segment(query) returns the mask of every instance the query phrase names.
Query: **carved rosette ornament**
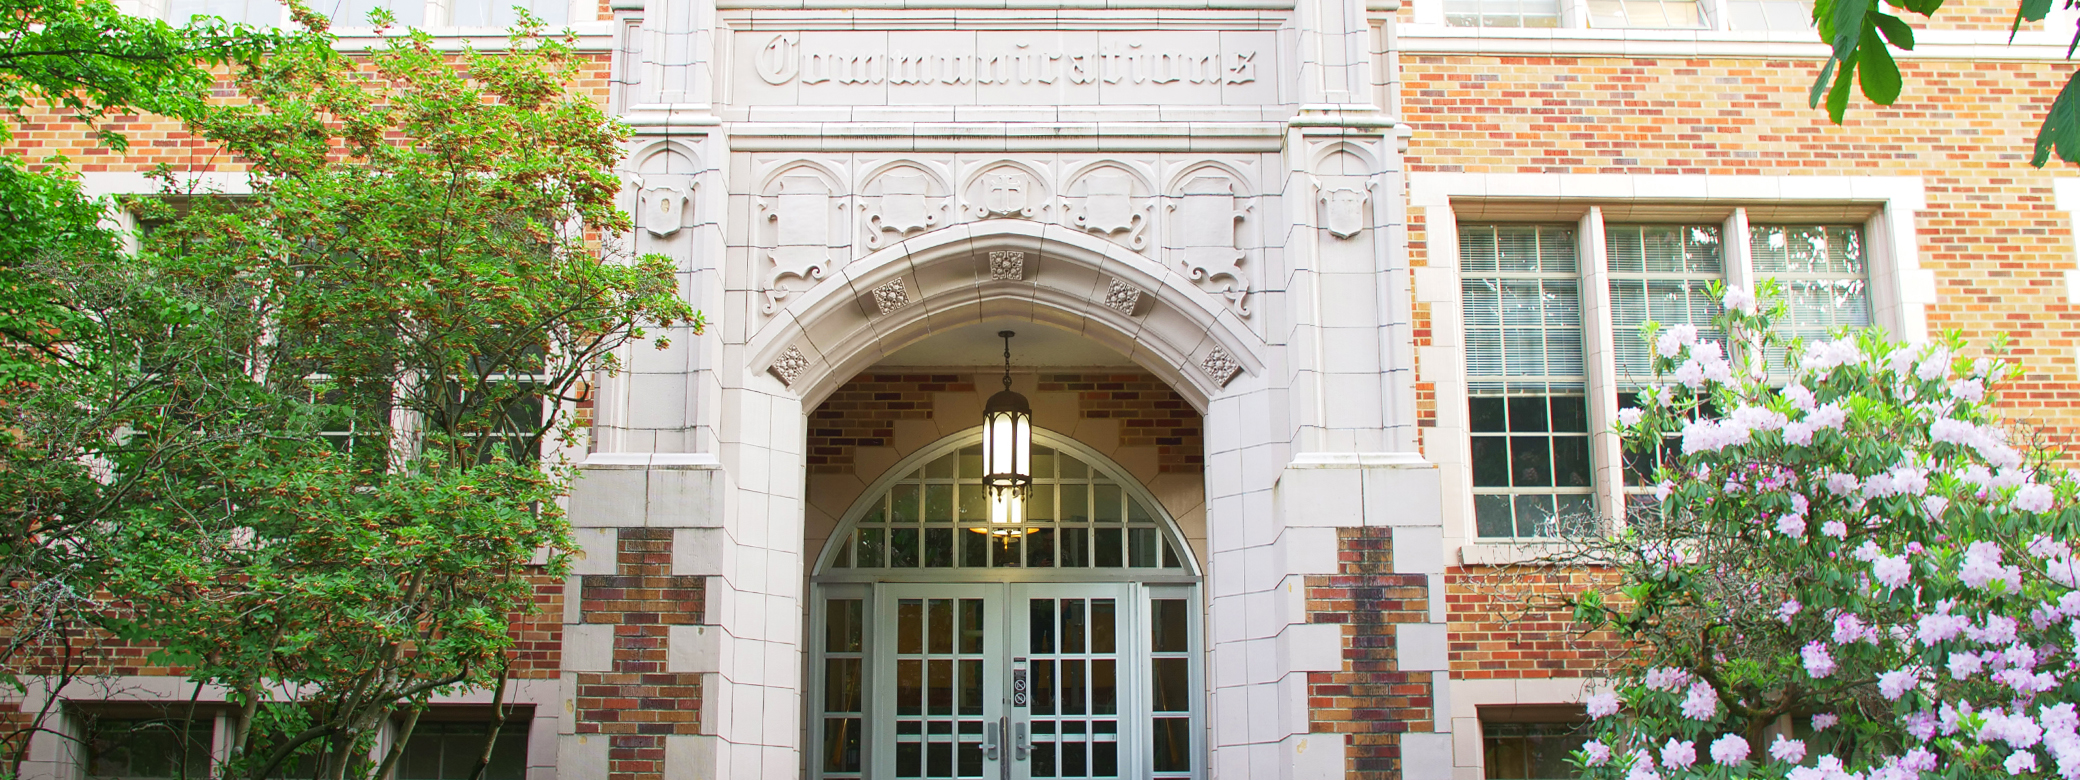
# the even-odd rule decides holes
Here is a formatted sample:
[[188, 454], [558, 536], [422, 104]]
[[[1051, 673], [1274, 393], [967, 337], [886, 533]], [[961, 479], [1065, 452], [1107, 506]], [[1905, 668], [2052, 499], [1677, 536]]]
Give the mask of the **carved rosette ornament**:
[[1175, 228], [1179, 262], [1185, 274], [1203, 289], [1220, 295], [1237, 314], [1248, 317], [1247, 297], [1250, 291], [1249, 276], [1241, 266], [1246, 253], [1236, 246], [1236, 225], [1246, 214], [1247, 207], [1238, 208], [1232, 185], [1228, 177], [1208, 175], [1194, 177], [1187, 182], [1172, 208], [1178, 212]]
[[872, 295], [880, 314], [884, 316], [912, 304], [903, 278], [898, 277], [872, 289]]
[[989, 253], [991, 277], [992, 281], [1022, 281], [1024, 276], [1024, 264], [1025, 252], [1021, 250], [1009, 250], [1005, 251], [993, 251]]
[[796, 347], [791, 346], [786, 352], [782, 353], [767, 370], [787, 386], [792, 387], [801, 374], [808, 366], [809, 362], [805, 355]]
[[764, 310], [768, 315], [777, 312], [781, 300], [792, 292], [782, 285], [784, 279], [794, 278], [812, 283], [826, 276], [832, 264], [829, 244], [833, 211], [830, 189], [821, 178], [809, 175], [787, 175], [779, 179], [777, 192], [766, 197], [760, 205], [767, 212], [765, 220], [772, 224], [772, 247], [766, 254], [771, 265], [763, 279]]
[[1081, 203], [1074, 206], [1075, 214], [1073, 221], [1075, 227], [1120, 242], [1138, 251], [1146, 246], [1145, 233], [1153, 211], [1153, 199], [1137, 196], [1137, 180], [1133, 175], [1117, 169], [1108, 169], [1085, 176], [1071, 190], [1081, 189]]
[[1129, 316], [1135, 316], [1145, 294], [1141, 290], [1116, 278], [1111, 278], [1106, 295], [1103, 301], [1104, 305]]
[[1200, 362], [1200, 367], [1211, 380], [1219, 387], [1225, 387], [1241, 370], [1240, 366], [1221, 346], [1213, 346]]

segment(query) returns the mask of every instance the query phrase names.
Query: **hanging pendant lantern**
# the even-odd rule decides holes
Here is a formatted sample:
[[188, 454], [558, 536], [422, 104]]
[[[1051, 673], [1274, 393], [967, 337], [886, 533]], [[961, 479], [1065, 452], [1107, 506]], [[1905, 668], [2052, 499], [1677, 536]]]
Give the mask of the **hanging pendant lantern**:
[[1006, 330], [997, 334], [1005, 340], [1003, 390], [990, 397], [985, 405], [983, 427], [983, 481], [991, 504], [990, 519], [993, 524], [1021, 524], [1023, 520], [1023, 504], [1031, 483], [1031, 405], [1024, 396], [1011, 390], [1009, 339], [1016, 333]]

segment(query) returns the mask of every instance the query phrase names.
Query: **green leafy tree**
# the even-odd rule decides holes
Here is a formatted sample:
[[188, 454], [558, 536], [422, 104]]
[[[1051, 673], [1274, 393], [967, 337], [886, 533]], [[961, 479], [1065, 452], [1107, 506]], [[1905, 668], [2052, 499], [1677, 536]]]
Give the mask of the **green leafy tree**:
[[[134, 257], [103, 243], [85, 257], [33, 266], [86, 326], [39, 347], [59, 368], [32, 365], [33, 380], [1, 385], [0, 487], [14, 554], [47, 583], [18, 612], [62, 608], [94, 629], [157, 649], [157, 660], [187, 668], [196, 685], [222, 685], [238, 708], [225, 777], [375, 777], [389, 772], [401, 748], [370, 758], [375, 733], [394, 719], [408, 736], [432, 696], [469, 690], [503, 691], [513, 653], [512, 620], [532, 610], [536, 584], [560, 579], [571, 543], [561, 509], [573, 472], [557, 452], [579, 440], [572, 414], [594, 372], [614, 369], [613, 355], [654, 328], [704, 324], [682, 299], [674, 266], [661, 256], [627, 257], [612, 241], [631, 226], [615, 205], [624, 127], [568, 89], [581, 65], [568, 39], [546, 38], [528, 21], [504, 50], [445, 55], [417, 32], [360, 57], [337, 54], [321, 20], [296, 9], [312, 33], [235, 72], [240, 100], [196, 107], [188, 125], [251, 172], [251, 190], [231, 199], [176, 187], [135, 205], [150, 228]], [[66, 625], [18, 648], [17, 679], [57, 685], [93, 661], [83, 627]]]
[[161, 203], [169, 222], [151, 233], [143, 257], [161, 278], [237, 313], [220, 319], [224, 386], [210, 391], [230, 415], [213, 421], [177, 409], [146, 431], [197, 431], [261, 415], [264, 434], [190, 453], [132, 501], [101, 543], [117, 551], [108, 580], [124, 604], [115, 627], [192, 669], [194, 681], [225, 686], [241, 708], [228, 775], [271, 778], [287, 767], [317, 778], [385, 775], [404, 745], [370, 762], [371, 738], [397, 716], [407, 737], [431, 696], [469, 689], [502, 691], [513, 648], [510, 619], [531, 609], [536, 583], [562, 577], [570, 544], [560, 505], [573, 473], [553, 452], [575, 440], [572, 413], [591, 376], [650, 327], [703, 323], [681, 298], [674, 265], [659, 255], [619, 260], [610, 240], [631, 227], [614, 203], [622, 184], [613, 171], [628, 131], [588, 99], [567, 92], [581, 64], [568, 39], [544, 38], [529, 19], [504, 51], [444, 55], [423, 32], [395, 38], [366, 57], [338, 57], [328, 45], [283, 49], [238, 81], [244, 101], [206, 108], [194, 129], [251, 167], [252, 194], [228, 200], [173, 193]]
[[[1821, 41], [1830, 47], [1830, 53], [1809, 92], [1809, 105], [1819, 107], [1824, 100], [1830, 120], [1839, 125], [1844, 119], [1852, 94], [1860, 90], [1867, 99], [1879, 105], [1892, 105], [1904, 90], [1904, 78], [1891, 50], [1912, 51], [1915, 46], [1914, 28], [1899, 11], [1932, 19], [1945, 0], [1813, 0], [1813, 16]], [[2080, 162], [2080, 85], [2080, 71], [2070, 76], [2046, 113], [2035, 140], [2031, 165], [2042, 168], [2054, 153], [2065, 162]], [[2055, 0], [2018, 0], [2010, 38], [2025, 24], [2044, 21]], [[2076, 28], [2067, 55], [2080, 45], [2080, 28]], [[2080, 8], [2080, 0], [2063, 0], [2067, 9]]]
[[[63, 683], [86, 661], [80, 640], [95, 604], [98, 581], [87, 550], [66, 529], [105, 520], [129, 491], [125, 480], [108, 473], [105, 461], [85, 455], [122, 437], [128, 416], [144, 411], [186, 357], [169, 348], [146, 357], [131, 349], [174, 320], [149, 323], [128, 313], [149, 310], [174, 316], [186, 305], [143, 287], [121, 263], [122, 239], [102, 223], [112, 204], [86, 196], [69, 175], [63, 158], [35, 159], [11, 153], [0, 163], [0, 290], [0, 541], [0, 574], [12, 587], [0, 590], [0, 680], [25, 691], [31, 671], [48, 684]], [[183, 27], [125, 15], [108, 0], [0, 1], [0, 145], [13, 141], [17, 123], [37, 113], [68, 115], [92, 128], [108, 115], [144, 111], [180, 118], [198, 116], [220, 74], [248, 66], [298, 34], [262, 31], [203, 18]], [[20, 764], [30, 735], [42, 727], [51, 711], [46, 706], [13, 731], [0, 732], [0, 773]], [[122, 134], [97, 128], [99, 142], [118, 151], [128, 147]], [[117, 367], [161, 369], [142, 373]]]

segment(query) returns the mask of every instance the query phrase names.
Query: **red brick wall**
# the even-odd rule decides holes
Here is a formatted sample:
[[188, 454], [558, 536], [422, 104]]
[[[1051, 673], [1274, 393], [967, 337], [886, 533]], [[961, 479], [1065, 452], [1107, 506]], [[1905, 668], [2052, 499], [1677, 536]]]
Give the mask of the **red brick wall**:
[[1446, 596], [1451, 672], [1457, 679], [1592, 677], [1618, 660], [1625, 647], [1607, 632], [1583, 634], [1572, 621], [1572, 611], [1559, 600], [1589, 587], [1610, 588], [1608, 573], [1540, 566], [1453, 568], [1446, 572]]
[[[836, 474], [852, 473], [854, 450], [859, 447], [891, 446], [895, 421], [905, 419], [934, 419], [934, 393], [981, 393], [975, 374], [874, 372], [861, 374], [835, 391], [811, 414], [807, 440], [809, 473]], [[1149, 373], [1123, 372], [1042, 373], [1038, 377], [1038, 393], [1076, 393], [1080, 418], [1119, 420], [1119, 445], [1156, 447], [1161, 473], [1197, 473], [1203, 470], [1203, 426], [1199, 414], [1164, 382]]]
[[[1918, 176], [1928, 199], [1917, 223], [1920, 264], [1936, 274], [1939, 301], [1927, 311], [1931, 330], [1959, 329], [1975, 344], [2009, 333], [2024, 371], [2002, 394], [2003, 407], [2017, 420], [2046, 427], [2044, 441], [2074, 457], [2080, 425], [2080, 375], [2071, 352], [2080, 341], [2080, 311], [2065, 299], [2064, 273], [2074, 266], [2072, 227], [2053, 205], [2052, 178], [2073, 175], [2072, 166], [2055, 162], [2042, 171], [2027, 166], [2030, 144], [2044, 110], [2073, 67], [2062, 63], [1911, 61], [1903, 63], [1908, 86], [1897, 105], [1883, 109], [1857, 99], [1844, 126], [1835, 126], [1804, 100], [1818, 63], [1805, 60], [1583, 58], [1404, 55], [1406, 115], [1414, 131], [1406, 163], [1411, 172], [1844, 175]], [[1567, 614], [1553, 609], [1520, 614], [1537, 594], [1484, 584], [1496, 571], [1459, 568], [1448, 576], [1454, 674], [1463, 677], [1576, 676], [1591, 673], [1609, 647], [1568, 638]], [[1417, 210], [1411, 213], [1410, 250], [1415, 265], [1456, 264], [1456, 258], [1429, 256], [1428, 226]], [[1949, 5], [1938, 16], [1956, 25], [1984, 24], [2014, 8], [1989, 1], [1972, 3], [1980, 20]], [[1420, 383], [1420, 425], [1435, 425], [1434, 385]], [[1416, 306], [1417, 344], [1430, 344], [1430, 306]], [[1568, 583], [1518, 580], [1514, 587], [1534, 590]]]
[[1120, 446], [1152, 446], [1158, 448], [1158, 464], [1160, 473], [1198, 473], [1203, 471], [1203, 429], [1200, 415], [1162, 380], [1142, 372], [1094, 373], [1045, 373], [1040, 375], [1038, 389], [1042, 392], [1077, 392], [1080, 417], [1087, 419], [1114, 419], [1120, 421]]
[[[1405, 55], [1406, 113], [1414, 131], [1406, 163], [1411, 172], [1843, 175], [1922, 176], [1928, 203], [1917, 224], [1921, 266], [1935, 271], [1940, 301], [1928, 311], [1931, 330], [1959, 329], [1975, 344], [2007, 332], [2026, 370], [2002, 398], [2014, 418], [2049, 427], [2047, 441], [2070, 452], [2080, 427], [2080, 374], [2071, 349], [2080, 342], [2080, 311], [2065, 299], [2064, 272], [2074, 266], [2071, 225], [2053, 205], [2052, 178], [2073, 175], [2072, 166], [2057, 162], [2040, 171], [2026, 164], [2040, 116], [2074, 67], [2061, 63], [1910, 61], [1903, 63], [1907, 88], [1895, 107], [1875, 107], [1859, 98], [1839, 128], [1805, 103], [1818, 62], [1797, 60], [1572, 58]], [[1416, 265], [1456, 263], [1456, 258], [1430, 258], [1421, 214], [1413, 214], [1410, 253]], [[1417, 331], [1427, 333], [1427, 311], [1421, 311]]]
[[891, 446], [896, 419], [932, 419], [935, 392], [976, 392], [971, 376], [958, 374], [908, 373], [863, 373], [833, 392], [810, 416], [806, 463], [809, 473], [841, 474], [853, 471], [853, 451], [859, 447]]
[[[99, 144], [93, 128], [74, 120], [68, 111], [27, 110], [21, 123], [8, 120], [16, 136], [3, 150], [37, 164], [57, 155], [69, 159], [68, 168], [79, 172], [148, 171], [163, 163], [178, 171], [242, 171], [246, 167], [186, 132], [182, 122], [154, 115], [112, 115], [96, 127], [123, 132], [131, 143], [128, 152], [112, 152]], [[582, 54], [585, 60], [569, 89], [605, 106], [610, 93], [608, 52]], [[217, 95], [228, 100], [237, 94], [228, 82], [220, 82]]]
[[693, 673], [669, 673], [667, 667], [669, 626], [701, 624], [704, 616], [704, 580], [698, 577], [671, 574], [672, 529], [628, 528], [618, 531], [616, 575], [583, 575], [580, 594], [584, 623], [615, 625], [611, 672], [577, 674], [577, 734], [609, 734], [609, 780], [662, 780], [665, 735], [687, 735], [700, 733], [701, 675]]
[[1389, 780], [1401, 777], [1400, 734], [1433, 730], [1432, 673], [1402, 671], [1398, 667], [1395, 639], [1396, 625], [1428, 621], [1427, 576], [1394, 573], [1391, 528], [1372, 527], [1339, 529], [1339, 567], [1338, 574], [1305, 578], [1309, 623], [1343, 625], [1343, 670], [1309, 673], [1310, 730], [1316, 733], [1345, 733], [1348, 746], [1348, 777]]

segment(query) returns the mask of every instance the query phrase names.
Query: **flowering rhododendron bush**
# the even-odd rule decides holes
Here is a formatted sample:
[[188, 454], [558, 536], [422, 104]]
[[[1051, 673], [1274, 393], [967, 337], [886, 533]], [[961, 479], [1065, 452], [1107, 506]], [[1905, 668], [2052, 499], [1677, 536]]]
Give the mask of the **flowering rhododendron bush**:
[[1716, 342], [1689, 325], [1648, 329], [1658, 382], [1617, 424], [1629, 452], [1657, 461], [1654, 492], [1617, 527], [1582, 542], [1572, 562], [1610, 566], [1615, 586], [1574, 596], [1577, 621], [1633, 642], [1633, 659], [1586, 701], [1595, 738], [1574, 755], [1585, 776], [1600, 778], [1790, 778], [1797, 780], [2059, 777], [2080, 780], [2079, 592], [2075, 592], [2075, 482], [2006, 426], [1996, 401], [2010, 366], [1994, 348], [1971, 353], [1955, 334], [1934, 344], [1904, 344], [1872, 330], [1801, 345], [1775, 327], [1784, 310], [1768, 283], [1759, 294], [1724, 288]]

